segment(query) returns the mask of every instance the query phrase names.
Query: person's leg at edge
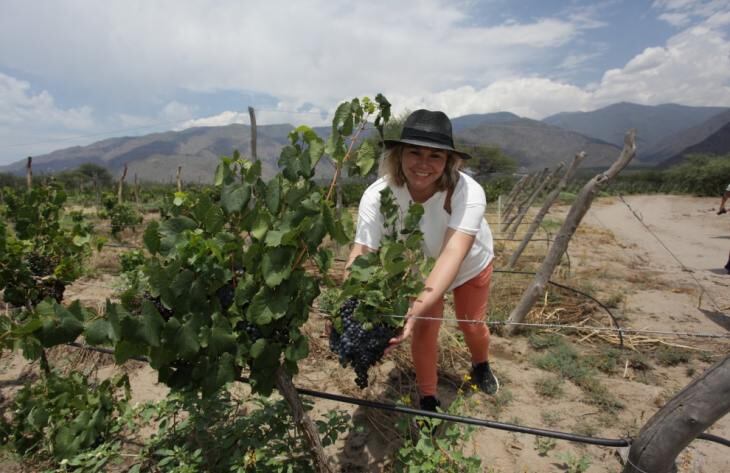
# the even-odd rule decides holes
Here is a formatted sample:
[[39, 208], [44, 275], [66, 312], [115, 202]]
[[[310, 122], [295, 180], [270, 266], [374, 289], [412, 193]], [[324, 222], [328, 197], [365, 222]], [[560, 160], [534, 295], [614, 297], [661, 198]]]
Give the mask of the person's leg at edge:
[[457, 319], [459, 320], [459, 327], [463, 333], [465, 341], [470, 351], [472, 360], [472, 377], [479, 378], [471, 380], [481, 389], [490, 394], [494, 394], [498, 388], [498, 382], [491, 372], [488, 362], [488, 358], [490, 335], [487, 325], [483, 323], [471, 323], [485, 321], [489, 296], [489, 289], [493, 267], [492, 262], [476, 276], [462, 285], [454, 289], [454, 302]]
[[417, 320], [414, 326], [411, 343], [412, 358], [414, 365], [422, 409], [435, 411], [439, 403], [436, 399], [437, 393], [438, 337], [444, 305], [443, 300], [433, 306], [426, 317], [437, 317], [439, 320]]

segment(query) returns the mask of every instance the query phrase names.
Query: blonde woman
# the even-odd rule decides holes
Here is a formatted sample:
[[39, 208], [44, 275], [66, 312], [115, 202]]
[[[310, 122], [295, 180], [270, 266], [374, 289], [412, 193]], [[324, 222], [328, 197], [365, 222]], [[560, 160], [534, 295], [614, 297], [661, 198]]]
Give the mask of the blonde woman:
[[425, 290], [411, 303], [402, 333], [391, 340], [387, 352], [411, 337], [411, 348], [422, 409], [434, 411], [440, 404], [437, 397], [438, 334], [443, 314], [444, 296], [448, 291], [453, 291], [456, 316], [472, 358], [471, 381], [489, 395], [497, 392], [499, 384], [488, 363], [489, 331], [485, 323], [493, 256], [492, 234], [484, 216], [487, 201], [482, 187], [470, 177], [459, 170], [463, 161], [471, 156], [454, 148], [451, 120], [441, 111], [416, 110], [406, 119], [400, 139], [385, 141], [386, 150], [380, 171], [381, 177], [366, 190], [360, 201], [356, 236], [348, 261], [348, 267], [357, 256], [378, 250], [384, 229], [380, 206], [380, 191], [389, 186], [393, 193], [403, 216], [412, 202], [423, 204], [424, 212], [420, 225], [424, 238], [423, 252], [436, 259], [435, 265], [425, 281]]

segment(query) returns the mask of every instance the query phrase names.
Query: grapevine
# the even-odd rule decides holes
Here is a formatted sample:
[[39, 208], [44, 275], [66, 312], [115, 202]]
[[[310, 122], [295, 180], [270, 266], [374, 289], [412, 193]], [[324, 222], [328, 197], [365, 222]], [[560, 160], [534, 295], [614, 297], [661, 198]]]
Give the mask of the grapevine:
[[71, 225], [62, 225], [63, 207], [67, 198], [65, 192], [55, 185], [37, 187], [22, 193], [17, 193], [5, 188], [7, 206], [2, 217], [11, 225], [0, 223], [0, 287], [3, 291], [3, 299], [14, 306], [32, 308], [44, 299], [50, 298], [60, 302], [63, 298], [65, 286], [79, 277], [83, 271], [83, 264], [91, 251], [92, 229], [80, 213], [70, 213]]
[[330, 349], [337, 354], [340, 362], [344, 366], [351, 365], [356, 373], [356, 384], [362, 389], [368, 386], [368, 369], [381, 359], [389, 341], [403, 325], [403, 318], [387, 317], [391, 315], [404, 316], [407, 312], [411, 299], [417, 296], [424, 287], [420, 275], [426, 273], [433, 262], [421, 256], [422, 234], [418, 226], [424, 209], [418, 202], [411, 205], [403, 221], [399, 219], [398, 208], [391, 190], [387, 188], [381, 192], [381, 212], [384, 218], [386, 230], [378, 252], [367, 253], [356, 258], [352, 264], [349, 275], [344, 284], [340, 299], [345, 301], [332, 319], [334, 328], [330, 334]]

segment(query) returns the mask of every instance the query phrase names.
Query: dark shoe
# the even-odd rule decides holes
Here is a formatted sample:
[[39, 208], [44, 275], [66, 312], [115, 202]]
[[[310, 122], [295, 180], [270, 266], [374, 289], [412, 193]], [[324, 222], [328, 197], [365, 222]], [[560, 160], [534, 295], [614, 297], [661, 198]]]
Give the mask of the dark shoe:
[[471, 383], [482, 391], [488, 394], [493, 395], [497, 393], [499, 389], [499, 383], [496, 377], [491, 370], [488, 362], [484, 362], [473, 366], [471, 373]]
[[717, 215], [721, 215], [727, 213], [727, 210], [723, 208], [721, 208], [717, 213]]
[[437, 407], [440, 407], [441, 405], [440, 401], [434, 396], [426, 396], [420, 399], [420, 409], [433, 412], [437, 412]]
[[729, 275], [730, 273], [730, 262], [728, 262], [724, 267], [726, 270]]
[[[417, 430], [424, 434], [433, 436], [437, 434], [438, 429], [441, 424], [441, 420], [427, 417], [417, 417], [415, 423]], [[441, 405], [440, 401], [434, 396], [425, 396], [420, 399], [420, 409], [423, 410], [433, 412], [438, 412], [437, 410]]]

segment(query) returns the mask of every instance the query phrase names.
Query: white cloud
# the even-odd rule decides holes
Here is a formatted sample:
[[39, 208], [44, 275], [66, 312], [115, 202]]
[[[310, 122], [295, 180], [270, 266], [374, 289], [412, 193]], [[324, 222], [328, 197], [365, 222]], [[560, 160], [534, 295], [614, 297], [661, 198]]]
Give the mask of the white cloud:
[[[147, 114], [120, 112], [104, 117], [94, 117], [95, 106], [82, 105], [71, 108], [58, 107], [49, 91], [33, 92], [29, 83], [0, 73], [0, 138], [4, 143], [41, 141], [36, 137], [54, 138], [136, 128], [148, 130], [249, 123], [248, 113], [240, 103], [225, 112], [201, 118], [199, 109], [174, 94], [181, 89], [200, 92], [237, 91], [276, 97], [276, 105], [257, 108], [257, 123], [326, 124], [340, 99], [383, 92], [399, 111], [422, 107], [443, 109], [451, 116], [507, 110], [536, 120], [560, 111], [589, 110], [621, 100], [649, 104], [675, 102], [692, 105], [730, 105], [730, 44], [726, 35], [730, 19], [730, 0], [657, 0], [652, 5], [658, 18], [684, 29], [662, 45], [652, 45], [620, 67], [606, 71], [600, 79], [582, 87], [534, 72], [539, 64], [550, 63], [559, 74], [574, 71], [605, 52], [606, 45], [583, 48], [590, 40], [587, 31], [606, 26], [602, 13], [618, 5], [612, 1], [581, 8], [573, 4], [552, 17], [511, 20], [489, 26], [478, 26], [464, 0], [423, 0], [416, 9], [410, 2], [383, 0], [337, 2], [313, 0], [299, 2], [242, 0], [177, 2], [161, 0], [46, 2], [41, 9], [21, 0], [4, 0], [0, 11], [0, 67], [10, 67], [27, 77], [44, 77], [44, 83], [64, 82], [93, 92], [94, 97], [109, 95], [138, 103], [155, 103], [156, 111]], [[8, 161], [8, 154], [0, 148], [0, 161]]]
[[[53, 77], [104, 91], [138, 97], [140, 89], [152, 97], [176, 87], [199, 91], [244, 90], [267, 93], [283, 100], [306, 100], [327, 108], [344, 97], [367, 94], [386, 88], [396, 92], [426, 92], [455, 86], [467, 80], [492, 80], [541, 55], [542, 49], [562, 46], [589, 26], [585, 18], [569, 19], [544, 18], [493, 26], [468, 26], [469, 12], [461, 1], [424, 0], [415, 7], [409, 2], [392, 2], [387, 0], [335, 2], [320, 0], [301, 2], [278, 1], [176, 2], [119, 1], [47, 2], [43, 8], [29, 8], [25, 2], [5, 2], [0, 20], [0, 56], [16, 69], [44, 77]], [[28, 41], [22, 41], [32, 24], [32, 31], [43, 31]]]
[[698, 19], [705, 19], [717, 14], [730, 11], [730, 0], [655, 0], [651, 7], [666, 12], [659, 15], [659, 19], [677, 27], [683, 27], [687, 25], [692, 21]]
[[32, 93], [30, 83], [22, 81], [0, 72], [0, 124], [9, 124], [20, 125], [27, 124], [39, 127], [48, 125], [61, 126], [68, 129], [82, 130], [89, 129], [93, 124], [91, 107], [83, 107], [63, 109], [56, 106], [53, 98], [46, 90], [36, 93]]

